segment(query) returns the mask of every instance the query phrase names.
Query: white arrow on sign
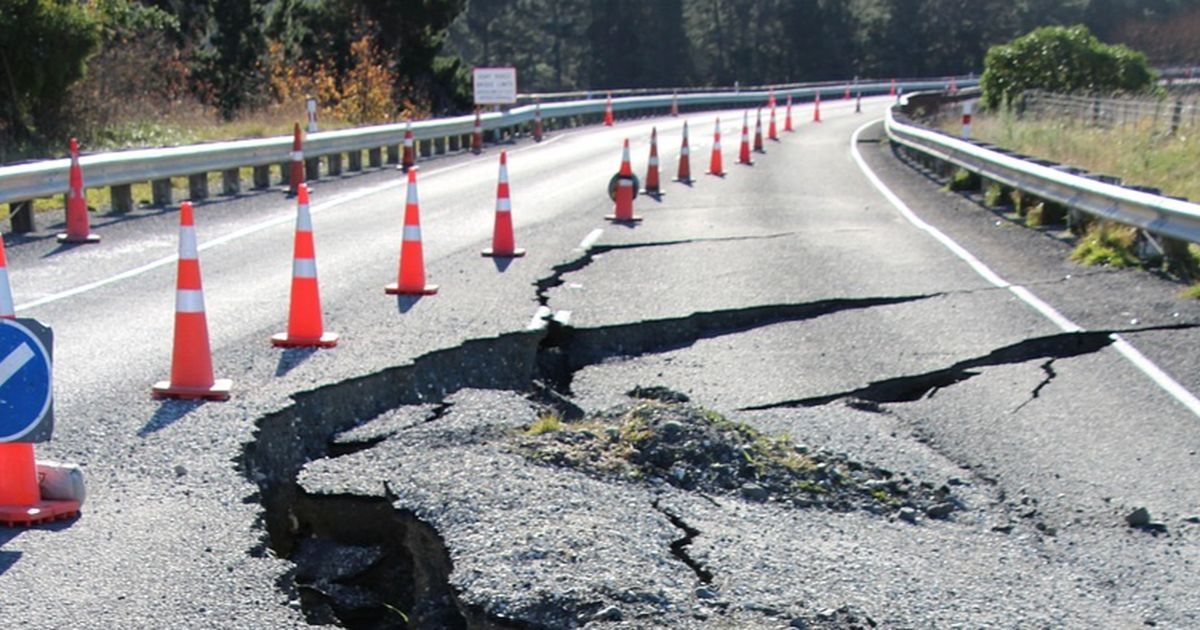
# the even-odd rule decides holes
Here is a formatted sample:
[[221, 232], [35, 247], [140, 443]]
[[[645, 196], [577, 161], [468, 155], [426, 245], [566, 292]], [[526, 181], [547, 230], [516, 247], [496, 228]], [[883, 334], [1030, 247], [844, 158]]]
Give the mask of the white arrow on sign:
[[6, 383], [27, 363], [34, 358], [35, 354], [28, 344], [22, 343], [19, 347], [14, 350], [2, 361], [0, 361], [0, 387]]

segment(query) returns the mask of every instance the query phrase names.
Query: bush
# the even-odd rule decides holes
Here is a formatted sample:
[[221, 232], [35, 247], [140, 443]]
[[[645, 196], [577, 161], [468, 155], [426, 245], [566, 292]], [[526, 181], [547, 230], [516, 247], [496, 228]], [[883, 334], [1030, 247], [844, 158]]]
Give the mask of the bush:
[[987, 53], [981, 83], [984, 105], [990, 108], [1013, 102], [1026, 90], [1041, 89], [1058, 92], [1137, 92], [1153, 88], [1156, 78], [1143, 54], [1121, 45], [1108, 45], [1101, 42], [1083, 25], [1070, 27], [1043, 27], [1003, 45], [994, 46]]
[[0, 4], [0, 78], [0, 134], [20, 139], [50, 132], [60, 121], [65, 91], [84, 75], [86, 60], [95, 50], [99, 42], [99, 27], [80, 3], [51, 0], [6, 0]]

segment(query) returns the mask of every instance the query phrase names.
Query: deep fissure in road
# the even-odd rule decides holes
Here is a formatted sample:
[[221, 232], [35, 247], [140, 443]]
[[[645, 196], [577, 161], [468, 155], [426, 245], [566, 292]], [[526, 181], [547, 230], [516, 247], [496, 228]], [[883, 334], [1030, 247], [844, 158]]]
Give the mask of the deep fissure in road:
[[[296, 476], [305, 465], [320, 458], [348, 455], [377, 445], [389, 437], [385, 433], [356, 441], [339, 441], [334, 438], [386, 412], [411, 405], [422, 409], [418, 424], [436, 421], [452, 408], [445, 402], [448, 395], [467, 388], [516, 391], [567, 416], [583, 414], [570, 400], [570, 385], [576, 371], [614, 357], [629, 357], [673, 351], [703, 340], [785, 322], [801, 321], [846, 311], [928, 300], [932, 295], [836, 299], [702, 312], [683, 317], [585, 329], [571, 328], [549, 319], [545, 328], [474, 340], [418, 357], [412, 363], [296, 394], [292, 405], [257, 420], [256, 440], [246, 445], [241, 463], [244, 474], [258, 485], [264, 512], [265, 545], [281, 558], [308, 558], [314, 545], [325, 545], [344, 555], [364, 548], [380, 558], [354, 571], [322, 572], [299, 563], [281, 586], [299, 597], [307, 618], [314, 623], [335, 623], [354, 628], [511, 628], [538, 627], [493, 617], [462, 602], [449, 584], [452, 567], [444, 541], [435, 529], [411, 513], [395, 509], [385, 486], [380, 497], [307, 495], [300, 487]], [[674, 514], [654, 508], [685, 534], [666, 550], [695, 573], [700, 584], [713, 580], [712, 568], [700, 566], [686, 551], [698, 532]]]

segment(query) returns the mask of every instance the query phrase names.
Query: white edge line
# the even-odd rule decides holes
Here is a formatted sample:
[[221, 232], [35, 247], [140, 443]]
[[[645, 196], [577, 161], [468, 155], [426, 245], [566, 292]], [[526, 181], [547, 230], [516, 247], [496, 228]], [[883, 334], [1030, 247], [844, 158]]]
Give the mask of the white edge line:
[[578, 247], [579, 250], [587, 251], [590, 250], [603, 234], [603, 229], [598, 228], [591, 231], [580, 243]]
[[[110, 277], [88, 283], [16, 305], [13, 312], [24, 311], [82, 294], [118, 282], [132, 278], [173, 263], [178, 260], [178, 255], [171, 255], [119, 273]], [[295, 218], [295, 210], [288, 210], [283, 215], [265, 220], [205, 242], [198, 247], [198, 251], [204, 251], [281, 224], [294, 222]], [[393, 188], [399, 188], [406, 185], [406, 181], [399, 180], [341, 195], [310, 207], [310, 213], [313, 214]], [[428, 173], [426, 177], [432, 177], [487, 160], [490, 161], [492, 156], [485, 156], [445, 167]], [[532, 146], [520, 148], [509, 152], [511, 154], [547, 145], [566, 136], [559, 135]]]
[[[867, 165], [858, 148], [858, 138], [865, 129], [883, 120], [877, 119], [868, 122], [856, 129], [852, 135], [850, 145], [852, 156], [860, 169], [872, 184], [911, 224], [929, 234], [966, 263], [986, 280], [995, 286], [1009, 290], [1013, 295], [1045, 317], [1065, 332], [1080, 332], [1085, 330], [1064, 316], [1025, 287], [1012, 284], [1006, 281], [944, 233], [917, 217], [913, 211], [889, 189]], [[1113, 348], [1167, 393], [1195, 415], [1200, 418], [1200, 400], [1193, 394], [1117, 334], [1113, 334]]]

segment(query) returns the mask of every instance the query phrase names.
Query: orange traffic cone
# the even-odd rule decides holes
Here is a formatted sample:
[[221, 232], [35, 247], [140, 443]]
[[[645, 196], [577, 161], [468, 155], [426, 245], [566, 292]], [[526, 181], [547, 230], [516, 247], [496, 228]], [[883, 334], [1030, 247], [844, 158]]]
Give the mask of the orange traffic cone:
[[337, 344], [338, 334], [324, 331], [318, 286], [314, 243], [307, 185], [301, 184], [299, 188], [294, 246], [293, 267], [288, 324], [286, 333], [277, 333], [270, 338], [275, 347], [332, 347]]
[[483, 250], [482, 255], [490, 257], [520, 257], [526, 253], [525, 249], [515, 247], [514, 242], [513, 225], [511, 215], [511, 203], [507, 167], [506, 152], [501, 150], [495, 214], [493, 239], [491, 248]]
[[679, 113], [678, 106], [678, 99], [677, 90], [673, 92], [672, 97], [672, 101], [670, 113], [671, 117], [677, 117]]
[[896, 96], [897, 92], [896, 79], [892, 78], [890, 85], [889, 96]]
[[604, 126], [612, 126], [614, 122], [611, 91], [607, 95], [606, 106], [604, 116]]
[[650, 143], [650, 154], [648, 160], [648, 168], [643, 193], [657, 197], [661, 196], [659, 160], [657, 148], [657, 135], [656, 128], [652, 127], [652, 131]]
[[768, 107], [774, 110], [776, 104], [776, 100], [773, 88], [770, 88], [768, 98]]
[[714, 138], [710, 161], [710, 167], [707, 174], [723, 177], [725, 173], [723, 169], [720, 137], [721, 139], [720, 128], [720, 121], [718, 116], [715, 123]]
[[761, 109], [757, 109], [757, 114], [753, 148], [755, 152], [761, 153], [765, 153], [763, 142], [762, 128]]
[[543, 127], [540, 109], [540, 101], [535, 103], [535, 109], [532, 127], [532, 135], [535, 142], [541, 142], [543, 138]]
[[815, 102], [813, 122], [817, 123], [821, 122], [820, 108], [821, 100], [820, 93], [819, 90], [816, 94], [814, 104]]
[[385, 288], [385, 293], [391, 295], [432, 295], [437, 293], [438, 285], [426, 284], [422, 247], [416, 174], [418, 169], [413, 169], [408, 172], [407, 198], [397, 283], [388, 284]]
[[619, 222], [640, 222], [642, 217], [633, 215], [634, 181], [630, 160], [629, 140], [625, 139], [620, 169], [617, 178], [614, 213], [605, 217], [608, 221]]
[[958, 91], [958, 88], [956, 79], [952, 77], [950, 80], [949, 91], [951, 95], [956, 95]]
[[[32, 443], [24, 442], [0, 442], [0, 525], [8, 527], [30, 525], [74, 516], [79, 510], [79, 501], [43, 501], [39, 488], [37, 467]], [[2, 236], [0, 236], [0, 318], [15, 319], [13, 300], [6, 267], [6, 256]]]
[[84, 194], [82, 172], [79, 164], [78, 145], [76, 138], [71, 138], [69, 143], [70, 153], [69, 188], [66, 206], [66, 232], [57, 235], [57, 241], [61, 243], [98, 243], [101, 237], [90, 232], [87, 203]]
[[414, 166], [415, 162], [414, 141], [411, 121], [408, 120], [403, 141], [403, 149], [401, 170], [406, 172]]
[[480, 153], [482, 149], [482, 134], [480, 108], [476, 107], [475, 116], [474, 127], [471, 139], [471, 151], [476, 154]]
[[849, 100], [851, 97], [851, 88], [849, 83], [846, 83], [844, 90], [844, 100]]
[[203, 399], [223, 401], [230, 397], [231, 380], [225, 379], [214, 379], [205, 311], [192, 204], [184, 201], [180, 211], [180, 235], [174, 340], [170, 380], [153, 384], [152, 393], [153, 398]]
[[674, 181], [691, 185], [693, 180], [690, 175], [690, 151], [688, 137], [688, 122], [685, 120], [682, 133], [682, 140], [678, 163], [677, 175]]
[[291, 158], [289, 186], [289, 196], [293, 196], [297, 195], [299, 185], [304, 182], [304, 157], [302, 147], [302, 142], [301, 129], [298, 122], [294, 124], [293, 139], [293, 146]]
[[753, 161], [751, 160], [750, 149], [748, 121], [748, 113], [744, 112], [744, 116], [743, 127], [741, 135], [741, 142], [739, 150], [739, 154], [738, 163], [746, 165], [752, 165]]
[[774, 141], [778, 141], [776, 121], [776, 110], [773, 102], [770, 106], [769, 114], [768, 139]]
[[789, 132], [794, 132], [792, 121], [792, 96], [788, 94], [786, 108], [784, 131]]

